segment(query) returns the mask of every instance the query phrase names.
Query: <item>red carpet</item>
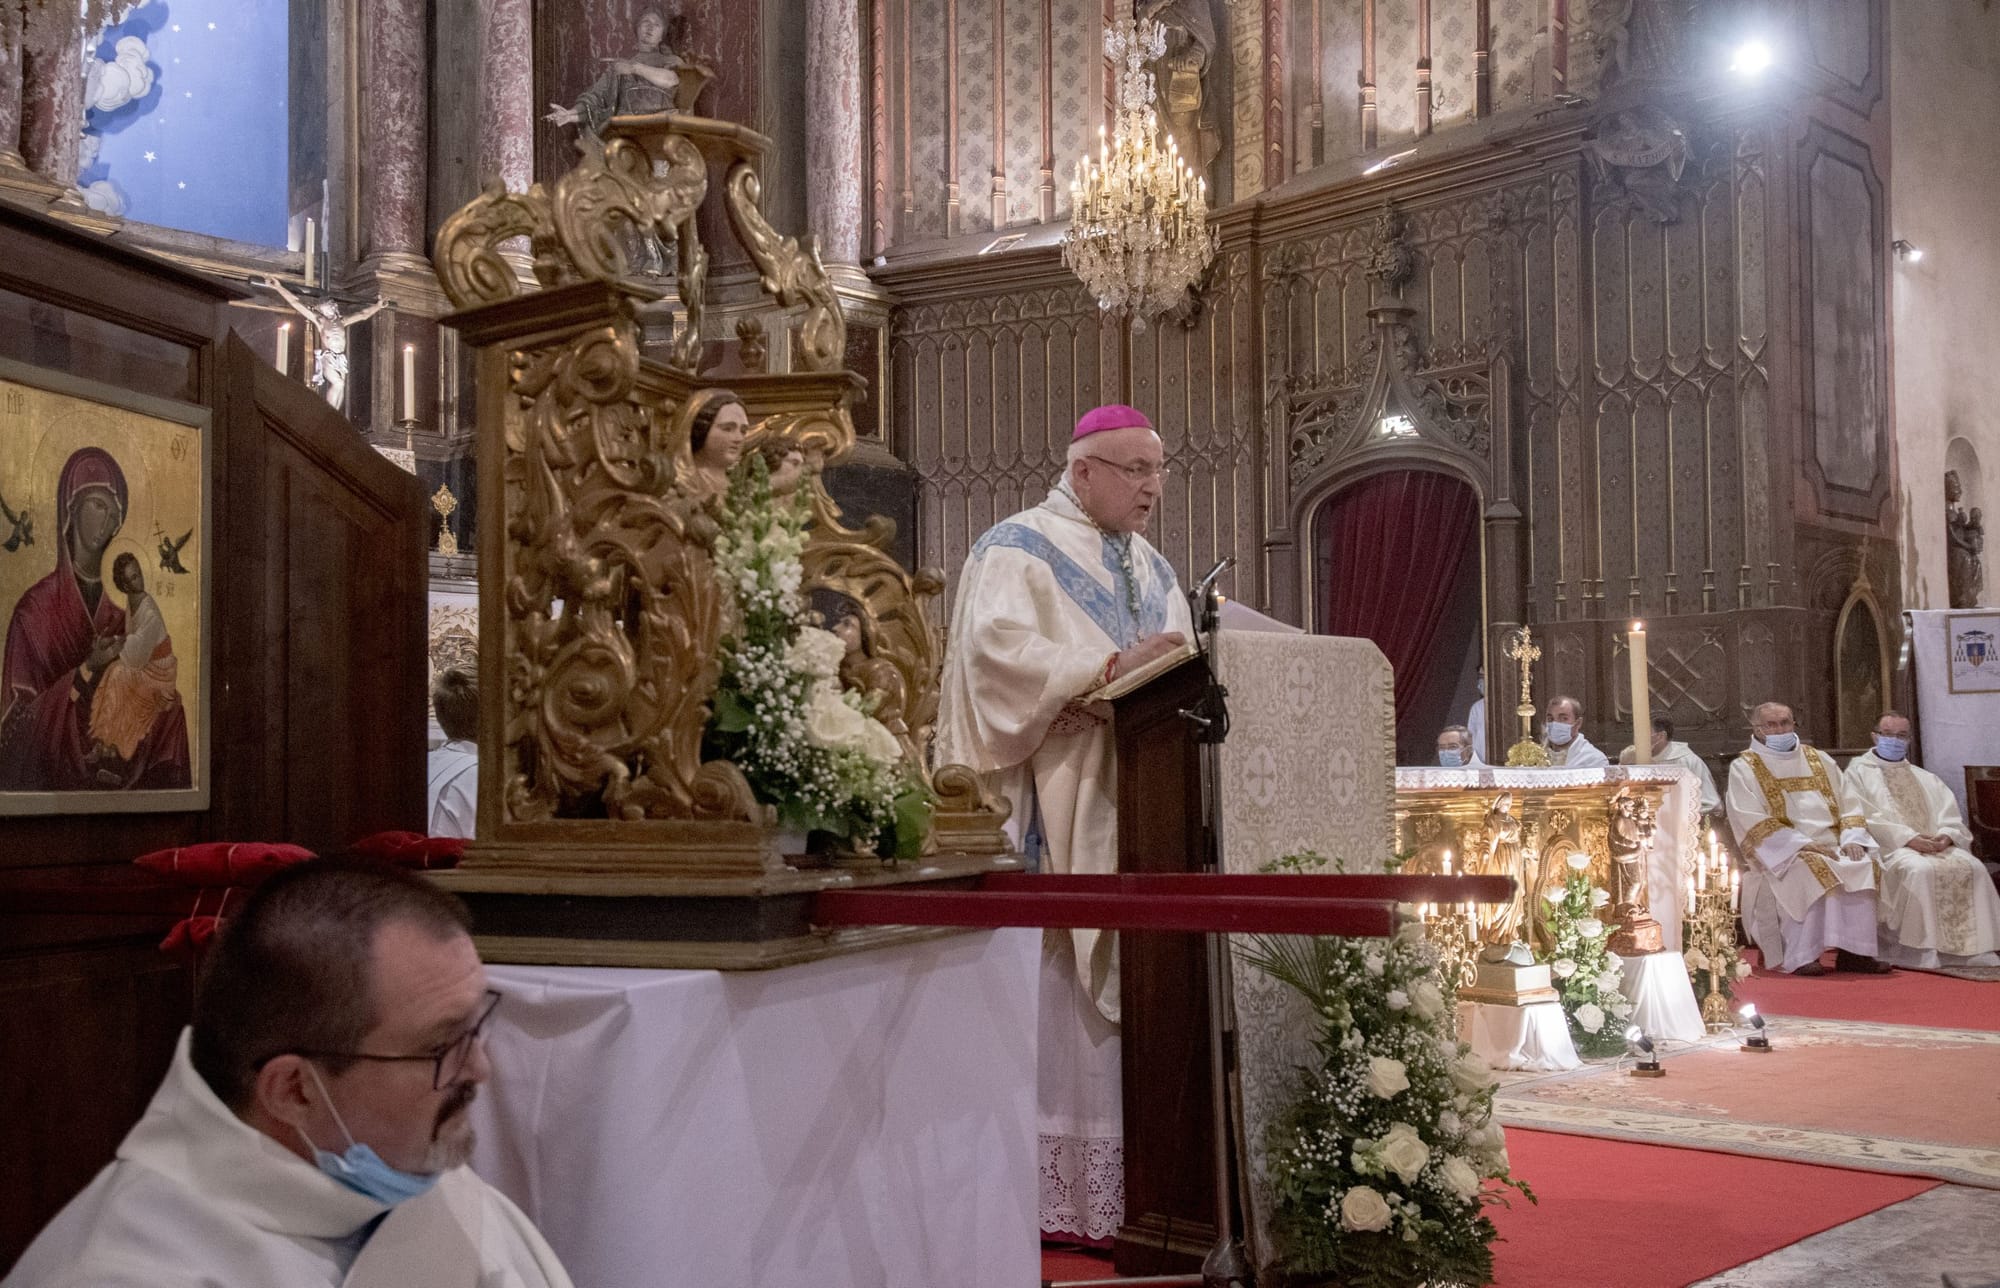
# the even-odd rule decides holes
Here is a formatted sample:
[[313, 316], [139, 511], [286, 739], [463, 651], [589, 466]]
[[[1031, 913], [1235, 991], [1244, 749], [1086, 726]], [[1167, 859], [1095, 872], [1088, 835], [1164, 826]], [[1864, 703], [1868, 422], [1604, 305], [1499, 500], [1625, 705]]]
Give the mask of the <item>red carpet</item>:
[[[1759, 970], [1735, 986], [1739, 1002], [1747, 1001], [1772, 1014], [2000, 1032], [2000, 985], [1905, 970], [1878, 976], [1837, 972], [1816, 978], [1802, 978]], [[1754, 949], [1746, 955], [1755, 962]]]
[[1506, 1132], [1514, 1174], [1536, 1190], [1539, 1206], [1516, 1200], [1512, 1208], [1492, 1211], [1503, 1241], [1495, 1245], [1497, 1288], [1678, 1288], [1934, 1187], [1935, 1181], [1510, 1128]]
[[1109, 1251], [1100, 1252], [1073, 1248], [1057, 1249], [1044, 1244], [1042, 1259], [1042, 1278], [1044, 1282], [1082, 1281], [1115, 1277], [1116, 1273]]

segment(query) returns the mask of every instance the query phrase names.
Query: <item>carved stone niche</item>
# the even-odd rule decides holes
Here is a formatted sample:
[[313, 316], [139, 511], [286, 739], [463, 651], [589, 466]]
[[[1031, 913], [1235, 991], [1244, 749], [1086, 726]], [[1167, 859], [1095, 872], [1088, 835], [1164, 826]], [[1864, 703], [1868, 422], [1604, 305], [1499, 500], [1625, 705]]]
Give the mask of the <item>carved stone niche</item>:
[[[802, 589], [837, 590], [862, 606], [874, 655], [900, 671], [910, 746], [922, 747], [937, 709], [937, 636], [926, 609], [943, 579], [906, 570], [887, 553], [888, 524], [847, 525], [820, 478], [856, 445], [849, 407], [860, 378], [842, 369], [844, 319], [812, 243], [776, 233], [759, 211], [755, 164], [768, 142], [744, 127], [681, 115], [615, 118], [600, 147], [554, 184], [515, 194], [493, 188], [451, 218], [438, 234], [438, 273], [458, 312], [447, 319], [477, 351], [479, 492], [500, 516], [480, 525], [481, 752], [478, 832], [461, 867], [438, 878], [473, 905], [488, 960], [695, 967], [767, 967], [939, 932], [890, 927], [818, 932], [809, 923], [813, 896], [825, 888], [958, 879], [1020, 866], [1000, 829], [1007, 812], [964, 767], [944, 766], [929, 777], [939, 805], [923, 863], [811, 867], [780, 851], [773, 808], [756, 800], [740, 769], [702, 752], [729, 599], [711, 560], [721, 502], [694, 484], [688, 429], [707, 395], [697, 373], [707, 258], [694, 217], [708, 193], [709, 162], [720, 162], [729, 224], [757, 267], [764, 292], [796, 317], [796, 371], [732, 379], [753, 422], [748, 447], [800, 454], [813, 517]], [[673, 234], [686, 327], [658, 361], [642, 352], [642, 309], [660, 294], [631, 272], [631, 248]], [[541, 289], [525, 290], [499, 254], [503, 243], [529, 237]]]

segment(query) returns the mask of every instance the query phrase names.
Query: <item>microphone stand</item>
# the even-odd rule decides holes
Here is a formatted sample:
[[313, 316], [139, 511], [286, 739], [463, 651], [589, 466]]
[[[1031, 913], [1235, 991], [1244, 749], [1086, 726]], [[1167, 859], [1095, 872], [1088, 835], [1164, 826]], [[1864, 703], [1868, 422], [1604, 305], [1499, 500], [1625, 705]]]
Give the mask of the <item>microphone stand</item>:
[[[1206, 933], [1209, 1032], [1216, 1241], [1204, 1259], [1199, 1282], [1202, 1288], [1247, 1288], [1253, 1274], [1242, 1242], [1238, 1236], [1239, 1208], [1236, 1195], [1230, 1090], [1231, 1036], [1224, 1015], [1233, 995], [1230, 957], [1224, 933]], [[1221, 602], [1212, 574], [1200, 588], [1199, 640], [1206, 681], [1194, 706], [1178, 713], [1189, 722], [1198, 749], [1204, 818], [1204, 871], [1220, 874], [1223, 870], [1220, 836], [1222, 804], [1220, 754], [1229, 729], [1228, 695], [1216, 672], [1215, 651]]]

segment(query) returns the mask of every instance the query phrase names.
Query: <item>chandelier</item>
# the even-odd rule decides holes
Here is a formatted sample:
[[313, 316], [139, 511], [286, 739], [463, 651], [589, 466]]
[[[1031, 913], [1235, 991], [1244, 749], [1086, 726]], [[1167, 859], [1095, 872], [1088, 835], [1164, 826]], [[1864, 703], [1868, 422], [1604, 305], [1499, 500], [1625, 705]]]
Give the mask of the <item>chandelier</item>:
[[1164, 55], [1167, 40], [1163, 24], [1126, 15], [1117, 19], [1105, 33], [1105, 54], [1118, 73], [1116, 130], [1107, 142], [1101, 125], [1099, 156], [1079, 158], [1071, 190], [1071, 221], [1061, 240], [1064, 263], [1094, 295], [1103, 311], [1132, 317], [1135, 330], [1144, 330], [1147, 319], [1178, 305], [1213, 257], [1216, 246], [1207, 225], [1206, 184], [1180, 155], [1170, 135], [1162, 148], [1149, 64]]

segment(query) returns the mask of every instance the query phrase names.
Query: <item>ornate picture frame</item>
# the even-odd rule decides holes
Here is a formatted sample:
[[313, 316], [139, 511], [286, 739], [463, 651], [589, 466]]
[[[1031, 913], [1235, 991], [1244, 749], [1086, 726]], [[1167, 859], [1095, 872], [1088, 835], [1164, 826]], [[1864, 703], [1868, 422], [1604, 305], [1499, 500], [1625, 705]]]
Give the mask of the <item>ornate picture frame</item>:
[[2000, 611], [1978, 610], [1951, 613], [1947, 616], [1945, 633], [1948, 691], [1953, 694], [1979, 694], [2000, 693]]
[[0, 359], [0, 499], [7, 504], [0, 536], [0, 618], [7, 622], [0, 648], [0, 816], [203, 811], [210, 805], [212, 666], [212, 435], [209, 409], [141, 394], [55, 371]]

